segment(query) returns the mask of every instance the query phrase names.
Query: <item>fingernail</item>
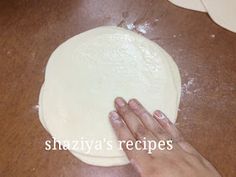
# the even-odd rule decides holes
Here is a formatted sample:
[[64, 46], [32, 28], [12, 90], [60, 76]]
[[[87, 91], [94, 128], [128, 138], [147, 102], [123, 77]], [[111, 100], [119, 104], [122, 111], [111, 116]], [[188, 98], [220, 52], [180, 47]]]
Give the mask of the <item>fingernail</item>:
[[158, 119], [164, 119], [165, 117], [165, 116], [162, 112], [157, 110], [157, 111], [154, 112], [154, 117], [156, 117]]
[[126, 106], [125, 105], [125, 101], [121, 98], [117, 98], [115, 101], [116, 104], [120, 107]]
[[120, 118], [118, 114], [114, 111], [113, 111], [109, 113], [109, 118], [114, 122], [115, 122], [119, 121], [120, 123]]
[[133, 99], [132, 98], [129, 102], [129, 106], [133, 109], [137, 109], [138, 107], [137, 101]]

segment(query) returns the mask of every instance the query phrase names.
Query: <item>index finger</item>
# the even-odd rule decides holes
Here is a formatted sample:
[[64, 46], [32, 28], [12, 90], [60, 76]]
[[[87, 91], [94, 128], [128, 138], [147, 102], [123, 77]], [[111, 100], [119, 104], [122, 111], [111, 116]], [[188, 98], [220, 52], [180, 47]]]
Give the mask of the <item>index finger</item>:
[[[128, 141], [131, 142], [135, 143], [136, 141], [135, 137], [134, 137], [125, 123], [119, 115], [114, 111], [109, 114], [110, 121], [112, 126], [119, 141], [125, 142], [127, 143]], [[122, 147], [127, 156], [130, 161], [134, 161], [138, 163], [138, 164], [141, 163], [149, 161], [151, 158], [147, 153], [147, 152], [141, 149], [134, 148], [130, 149], [127, 146], [127, 144], [122, 143]]]

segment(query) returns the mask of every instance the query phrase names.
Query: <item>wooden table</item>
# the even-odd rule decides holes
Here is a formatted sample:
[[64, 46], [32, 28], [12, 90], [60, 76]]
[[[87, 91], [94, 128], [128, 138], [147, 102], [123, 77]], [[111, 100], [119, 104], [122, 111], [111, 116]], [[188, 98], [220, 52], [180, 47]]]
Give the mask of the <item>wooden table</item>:
[[68, 1], [56, 0], [43, 0], [39, 1], [33, 0], [1, 0], [0, 5], [0, 124], [0, 177], [59, 177], [63, 176], [70, 177], [78, 176], [83, 177], [97, 176], [105, 177], [110, 176], [115, 177], [133, 177], [138, 175], [130, 165], [121, 167], [103, 168], [86, 165], [74, 157], [67, 151], [44, 151], [44, 141], [51, 138], [41, 125], [38, 118], [37, 106], [39, 91], [44, 79], [45, 66], [50, 55], [57, 46], [70, 37], [92, 28], [104, 25], [117, 25], [131, 28], [135, 26], [137, 31], [156, 42], [171, 54], [178, 65], [180, 69], [182, 80], [182, 96], [177, 125], [186, 137], [204, 156], [208, 158], [225, 177], [233, 177], [236, 173], [235, 167], [236, 163], [235, 143], [236, 128], [236, 34], [225, 30], [213, 23], [207, 14], [183, 9], [176, 7], [165, 0], [148, 1], [142, 0], [72, 0]]

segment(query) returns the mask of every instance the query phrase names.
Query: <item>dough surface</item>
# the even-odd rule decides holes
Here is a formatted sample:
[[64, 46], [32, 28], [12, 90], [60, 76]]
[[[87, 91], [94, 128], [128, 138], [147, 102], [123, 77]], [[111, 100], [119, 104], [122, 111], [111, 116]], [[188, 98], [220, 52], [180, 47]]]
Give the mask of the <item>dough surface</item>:
[[206, 8], [210, 16], [214, 22], [226, 29], [236, 33], [236, 0], [224, 0], [226, 1], [220, 0], [202, 0], [202, 1]]
[[115, 135], [108, 119], [108, 113], [114, 109], [113, 104], [114, 97], [121, 96], [126, 99], [135, 98], [141, 101], [146, 108], [151, 112], [157, 109], [162, 110], [174, 123], [176, 119], [180, 96], [180, 78], [178, 69], [172, 58], [160, 47], [155, 43], [136, 33], [121, 28], [108, 26], [93, 29], [73, 37], [62, 44], [54, 51], [49, 60], [46, 69], [44, 86], [42, 86], [39, 103], [39, 112], [40, 120], [47, 131], [58, 140], [63, 141], [71, 141], [84, 139], [94, 142], [104, 140], [112, 142], [112, 150], [108, 150], [104, 148], [97, 150], [93, 148], [88, 152], [85, 150], [71, 150], [71, 153], [81, 160], [87, 163], [100, 166], [110, 166], [127, 164], [128, 160], [123, 151], [119, 150]]
[[203, 12], [207, 12], [207, 11], [203, 4], [201, 0], [168, 0], [177, 6], [182, 7], [188, 9], [199, 11]]

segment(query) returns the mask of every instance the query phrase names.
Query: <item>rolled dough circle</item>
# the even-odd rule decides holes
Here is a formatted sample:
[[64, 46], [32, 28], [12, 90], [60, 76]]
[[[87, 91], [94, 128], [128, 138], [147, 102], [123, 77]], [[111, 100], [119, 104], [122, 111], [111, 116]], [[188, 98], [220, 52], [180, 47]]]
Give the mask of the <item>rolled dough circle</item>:
[[236, 1], [234, 0], [229, 0], [225, 1], [219, 0], [202, 0], [203, 3], [213, 21], [224, 28], [233, 32], [236, 33]]
[[39, 110], [40, 120], [47, 131], [54, 137], [62, 142], [67, 140], [71, 143], [75, 140], [87, 140], [90, 142], [102, 141], [111, 142], [112, 146], [112, 150], [107, 150], [106, 147], [98, 150], [94, 147], [89, 151], [83, 149], [75, 150], [71, 150], [71, 153], [83, 161], [90, 164], [102, 166], [109, 166], [127, 164], [128, 162], [126, 155], [120, 150], [113, 130], [108, 119], [108, 113], [114, 109], [113, 104], [114, 97], [121, 96], [126, 99], [135, 98], [141, 101], [146, 108], [151, 112], [157, 109], [162, 110], [174, 123], [176, 119], [180, 96], [180, 78], [178, 69], [172, 58], [160, 47], [153, 42], [136, 33], [117, 27], [106, 26], [93, 29], [73, 37], [62, 44], [54, 51], [49, 60], [46, 68], [45, 81], [40, 93]]
[[179, 7], [180, 7], [192, 10], [203, 12], [207, 12], [206, 8], [205, 7], [202, 2], [202, 0], [169, 0], [170, 2]]

